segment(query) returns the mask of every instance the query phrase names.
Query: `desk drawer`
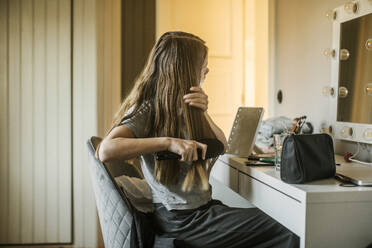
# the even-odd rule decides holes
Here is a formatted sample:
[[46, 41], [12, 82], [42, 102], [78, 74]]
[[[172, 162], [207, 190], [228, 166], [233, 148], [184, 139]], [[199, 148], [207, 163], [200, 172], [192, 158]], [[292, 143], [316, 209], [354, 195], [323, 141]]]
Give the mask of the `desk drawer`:
[[239, 171], [239, 194], [243, 196], [247, 200], [279, 222], [298, 235], [304, 234], [305, 222], [305, 204], [267, 185], [262, 182], [255, 179]]

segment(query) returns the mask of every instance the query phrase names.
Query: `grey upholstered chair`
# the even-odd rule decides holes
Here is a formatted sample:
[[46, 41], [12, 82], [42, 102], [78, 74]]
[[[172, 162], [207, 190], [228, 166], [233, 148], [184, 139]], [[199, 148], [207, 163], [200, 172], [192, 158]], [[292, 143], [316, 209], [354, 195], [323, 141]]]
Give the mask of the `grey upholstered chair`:
[[133, 220], [133, 210], [131, 205], [123, 192], [115, 182], [114, 177], [122, 175], [127, 175], [133, 177], [137, 177], [141, 178], [141, 176], [135, 168], [134, 166], [124, 163], [103, 163], [95, 157], [95, 153], [97, 146], [100, 142], [101, 138], [93, 136], [87, 143], [91, 162], [91, 170], [92, 182], [95, 194], [97, 208], [103, 236], [105, 248], [130, 248], [131, 227]]

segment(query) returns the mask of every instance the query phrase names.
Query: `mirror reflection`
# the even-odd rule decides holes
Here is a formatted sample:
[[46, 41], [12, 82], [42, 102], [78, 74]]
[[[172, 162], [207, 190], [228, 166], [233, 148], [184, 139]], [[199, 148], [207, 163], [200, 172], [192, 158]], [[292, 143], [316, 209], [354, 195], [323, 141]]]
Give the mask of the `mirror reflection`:
[[372, 13], [343, 23], [342, 22], [340, 32], [340, 52], [338, 100], [337, 117], [337, 121], [359, 123], [368, 124], [372, 124], [372, 48]]

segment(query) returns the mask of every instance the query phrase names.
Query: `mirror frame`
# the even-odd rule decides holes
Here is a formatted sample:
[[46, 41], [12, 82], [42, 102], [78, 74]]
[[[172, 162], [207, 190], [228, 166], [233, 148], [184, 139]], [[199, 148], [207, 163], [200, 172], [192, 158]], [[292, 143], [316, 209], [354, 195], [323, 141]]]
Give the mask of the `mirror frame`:
[[[334, 95], [330, 101], [330, 114], [331, 120], [332, 134], [335, 139], [345, 140], [364, 143], [372, 144], [372, 124], [365, 124], [346, 122], [341, 122], [337, 121], [337, 110], [338, 92], [339, 70], [340, 58], [339, 60], [340, 42], [340, 34], [341, 24], [347, 21], [372, 13], [372, 0], [360, 0], [356, 1], [345, 1], [345, 3], [355, 3], [359, 6], [355, 13], [350, 13], [344, 10], [344, 5], [338, 7], [333, 10], [336, 18], [333, 20], [332, 39], [332, 48], [335, 52], [335, 56], [332, 58], [331, 67], [331, 86], [334, 90]], [[371, 136], [365, 137], [365, 132], [368, 132]]]

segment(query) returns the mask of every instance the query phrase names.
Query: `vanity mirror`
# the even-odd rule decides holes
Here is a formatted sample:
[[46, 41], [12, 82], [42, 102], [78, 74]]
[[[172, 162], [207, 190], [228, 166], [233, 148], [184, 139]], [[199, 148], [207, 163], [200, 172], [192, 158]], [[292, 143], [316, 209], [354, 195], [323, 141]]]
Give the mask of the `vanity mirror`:
[[333, 129], [335, 138], [367, 143], [372, 143], [372, 0], [360, 0], [358, 1], [351, 1], [335, 9], [336, 17], [333, 22], [333, 48], [336, 53], [332, 62], [332, 86], [335, 92], [334, 96], [331, 101], [331, 111], [333, 122]]

